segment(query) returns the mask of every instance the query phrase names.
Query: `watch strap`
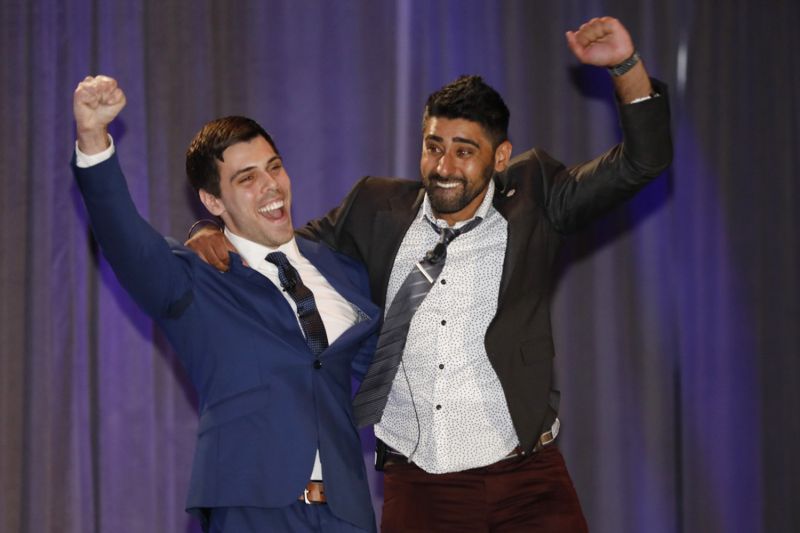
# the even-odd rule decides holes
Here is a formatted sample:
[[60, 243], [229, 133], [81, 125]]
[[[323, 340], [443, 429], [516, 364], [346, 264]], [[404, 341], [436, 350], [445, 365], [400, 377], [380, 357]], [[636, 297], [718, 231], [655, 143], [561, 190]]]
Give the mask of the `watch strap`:
[[634, 50], [633, 54], [628, 58], [622, 62], [614, 66], [608, 67], [610, 74], [615, 77], [621, 76], [629, 71], [640, 61], [640, 57], [638, 51]]

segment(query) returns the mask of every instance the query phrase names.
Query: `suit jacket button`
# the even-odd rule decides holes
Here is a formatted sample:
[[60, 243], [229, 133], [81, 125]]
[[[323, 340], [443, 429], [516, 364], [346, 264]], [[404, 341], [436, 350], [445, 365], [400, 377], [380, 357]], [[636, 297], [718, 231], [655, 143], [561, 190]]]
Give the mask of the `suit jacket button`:
[[314, 361], [313, 365], [314, 369], [319, 369], [322, 367], [322, 363], [321, 360], [318, 359]]

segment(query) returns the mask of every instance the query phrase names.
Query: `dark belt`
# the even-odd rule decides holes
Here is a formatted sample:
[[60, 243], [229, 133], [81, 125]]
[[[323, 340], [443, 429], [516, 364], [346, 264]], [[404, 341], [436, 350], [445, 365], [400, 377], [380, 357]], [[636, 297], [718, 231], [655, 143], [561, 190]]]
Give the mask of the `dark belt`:
[[299, 501], [303, 501], [307, 504], [326, 504], [326, 499], [324, 489], [323, 482], [319, 481], [309, 481], [309, 482], [303, 492], [298, 498]]
[[[395, 464], [410, 463], [409, 459], [401, 453], [384, 444], [386, 456], [384, 466]], [[551, 429], [541, 434], [533, 449], [534, 453], [539, 451], [553, 443], [556, 439]], [[526, 455], [521, 447], [517, 446], [497, 463], [513, 458], [522, 457]]]

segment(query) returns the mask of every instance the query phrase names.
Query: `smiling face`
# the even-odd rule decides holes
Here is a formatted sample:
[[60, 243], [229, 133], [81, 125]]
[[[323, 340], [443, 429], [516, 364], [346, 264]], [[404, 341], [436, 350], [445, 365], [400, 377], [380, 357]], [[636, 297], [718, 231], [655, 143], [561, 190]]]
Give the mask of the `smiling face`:
[[473, 217], [484, 198], [487, 187], [494, 173], [505, 169], [511, 154], [511, 144], [507, 140], [501, 143], [493, 150], [491, 140], [479, 123], [464, 119], [454, 119], [432, 116], [426, 119], [423, 129], [423, 142], [420, 166], [422, 180], [434, 213], [451, 225], [458, 221], [462, 221]]
[[222, 218], [227, 228], [235, 234], [265, 246], [275, 248], [289, 241], [293, 236], [293, 228], [290, 215], [291, 199], [290, 179], [286, 172], [281, 159], [272, 146], [262, 135], [247, 141], [233, 144], [223, 151], [221, 160], [216, 161], [219, 177], [220, 195], [216, 196], [203, 189], [199, 191], [200, 199], [211, 213]]

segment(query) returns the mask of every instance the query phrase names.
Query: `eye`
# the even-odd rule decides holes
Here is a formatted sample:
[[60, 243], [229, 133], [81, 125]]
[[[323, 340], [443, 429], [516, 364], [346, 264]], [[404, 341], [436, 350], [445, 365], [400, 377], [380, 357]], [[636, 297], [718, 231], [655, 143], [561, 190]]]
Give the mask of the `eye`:
[[244, 184], [253, 180], [254, 178], [255, 177], [251, 174], [246, 174], [248, 175], [244, 175], [239, 178], [238, 182]]
[[270, 165], [267, 170], [269, 173], [274, 174], [279, 173], [283, 167], [283, 166], [281, 162], [275, 162]]
[[457, 151], [457, 156], [461, 158], [465, 158], [470, 156], [475, 152], [471, 149], [467, 148], [459, 148]]
[[436, 154], [440, 154], [442, 152], [441, 148], [437, 145], [432, 144], [428, 144], [425, 148], [428, 153], [436, 155]]

